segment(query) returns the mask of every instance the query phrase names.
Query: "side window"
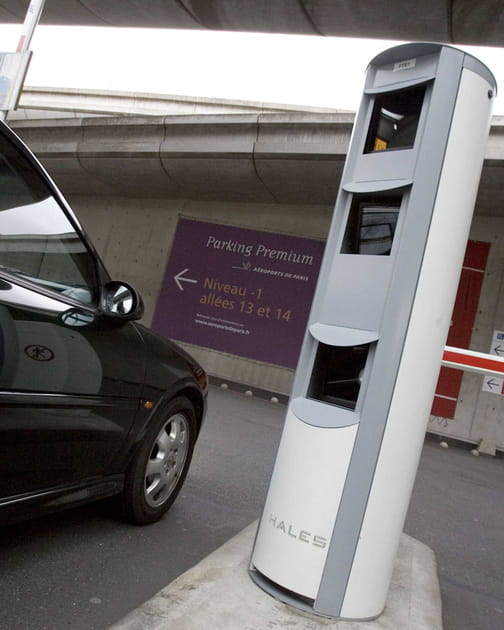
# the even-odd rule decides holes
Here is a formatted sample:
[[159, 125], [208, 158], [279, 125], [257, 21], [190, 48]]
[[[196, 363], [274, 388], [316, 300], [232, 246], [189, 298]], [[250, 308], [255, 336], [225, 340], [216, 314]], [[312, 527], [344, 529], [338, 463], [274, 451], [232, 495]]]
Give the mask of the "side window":
[[94, 259], [40, 175], [34, 169], [30, 161], [4, 137], [0, 136], [0, 269], [33, 282], [41, 286], [85, 303], [93, 303], [97, 285]]

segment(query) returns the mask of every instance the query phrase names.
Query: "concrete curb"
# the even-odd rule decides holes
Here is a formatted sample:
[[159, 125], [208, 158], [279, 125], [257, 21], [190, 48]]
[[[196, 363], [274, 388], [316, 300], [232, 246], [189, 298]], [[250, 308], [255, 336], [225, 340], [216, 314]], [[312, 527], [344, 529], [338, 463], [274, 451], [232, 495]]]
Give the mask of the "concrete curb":
[[301, 612], [278, 601], [262, 591], [252, 582], [247, 573], [250, 555], [257, 526], [256, 521], [249, 526], [190, 570], [180, 576], [151, 599], [108, 629], [114, 630], [272, 630], [279, 628], [314, 630], [321, 628], [340, 630], [442, 630], [441, 601], [435, 558], [430, 548], [408, 536], [402, 535], [386, 606], [384, 613], [377, 620], [364, 622], [337, 621]]

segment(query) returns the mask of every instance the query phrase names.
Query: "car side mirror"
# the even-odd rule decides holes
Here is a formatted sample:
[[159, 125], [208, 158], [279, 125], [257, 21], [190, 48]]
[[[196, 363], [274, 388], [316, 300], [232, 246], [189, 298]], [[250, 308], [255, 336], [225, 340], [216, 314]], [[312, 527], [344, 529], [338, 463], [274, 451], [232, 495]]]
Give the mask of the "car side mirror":
[[125, 282], [119, 281], [110, 281], [102, 287], [100, 299], [100, 309], [103, 314], [114, 319], [131, 320], [141, 319], [144, 309], [142, 298], [135, 288]]

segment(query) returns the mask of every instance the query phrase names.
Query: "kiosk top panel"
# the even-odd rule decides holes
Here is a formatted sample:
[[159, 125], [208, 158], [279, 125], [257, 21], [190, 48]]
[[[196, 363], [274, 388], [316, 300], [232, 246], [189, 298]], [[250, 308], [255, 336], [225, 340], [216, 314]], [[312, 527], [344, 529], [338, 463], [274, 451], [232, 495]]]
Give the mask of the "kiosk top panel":
[[[387, 86], [387, 89], [398, 89], [424, 81], [429, 81], [435, 77], [439, 58], [442, 51], [448, 51], [452, 54], [457, 54], [463, 56], [462, 65], [485, 78], [492, 86], [496, 92], [497, 84], [494, 76], [487, 66], [471, 55], [457, 48], [440, 44], [420, 42], [400, 45], [384, 51], [376, 56], [368, 65], [368, 77], [372, 77], [372, 82], [366, 86], [365, 92], [370, 93], [380, 91], [381, 86]], [[391, 87], [396, 84], [396, 88]]]

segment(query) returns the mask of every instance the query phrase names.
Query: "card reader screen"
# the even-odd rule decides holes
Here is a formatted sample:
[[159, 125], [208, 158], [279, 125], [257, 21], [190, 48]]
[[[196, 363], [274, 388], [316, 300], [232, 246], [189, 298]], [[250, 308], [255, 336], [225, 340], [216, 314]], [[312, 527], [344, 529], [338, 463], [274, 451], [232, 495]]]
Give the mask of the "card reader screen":
[[362, 376], [366, 362], [370, 344], [351, 346], [335, 346], [319, 343], [315, 360], [308, 396], [313, 399], [354, 410], [360, 390]]
[[370, 153], [395, 149], [407, 149], [413, 147], [416, 135], [426, 87], [422, 86], [376, 95], [368, 134], [365, 146], [364, 153]]

